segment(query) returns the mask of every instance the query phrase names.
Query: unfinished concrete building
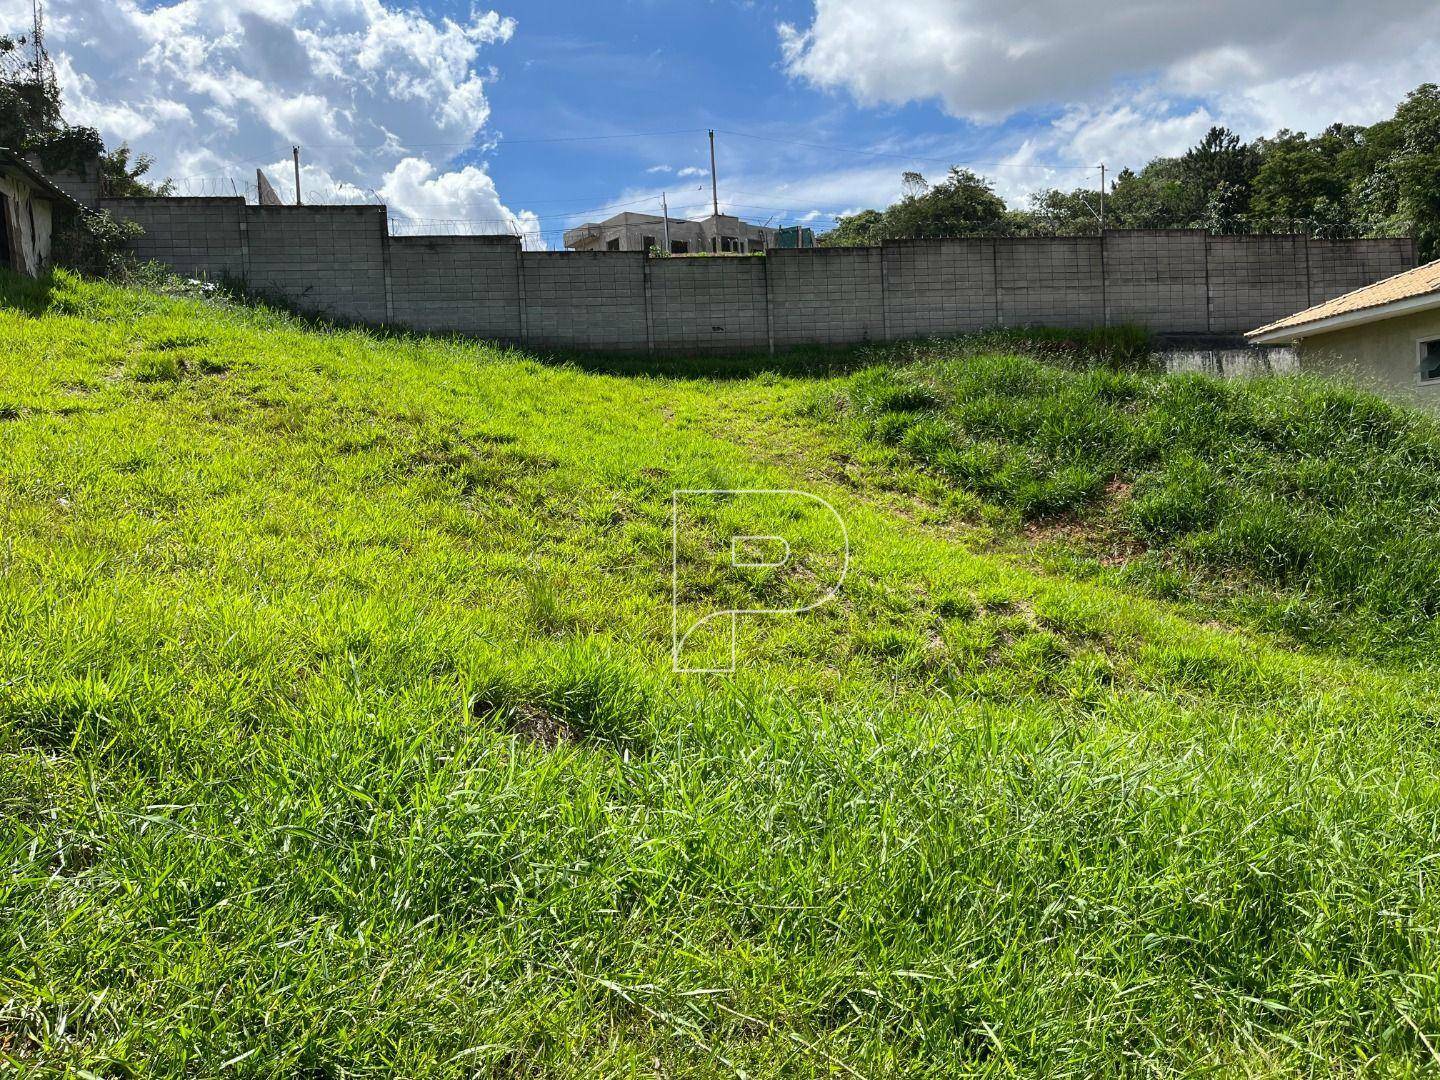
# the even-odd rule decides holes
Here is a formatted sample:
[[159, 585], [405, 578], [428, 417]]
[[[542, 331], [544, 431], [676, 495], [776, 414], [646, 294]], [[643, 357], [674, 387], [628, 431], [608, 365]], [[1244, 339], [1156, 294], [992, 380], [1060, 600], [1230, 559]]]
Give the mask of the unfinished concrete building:
[[667, 219], [663, 216], [626, 212], [597, 223], [587, 223], [565, 232], [563, 239], [566, 248], [576, 251], [666, 252], [677, 255], [708, 253], [725, 254], [756, 254], [776, 245], [777, 230], [745, 222], [731, 215], [708, 216], [699, 220], [669, 218], [667, 243]]

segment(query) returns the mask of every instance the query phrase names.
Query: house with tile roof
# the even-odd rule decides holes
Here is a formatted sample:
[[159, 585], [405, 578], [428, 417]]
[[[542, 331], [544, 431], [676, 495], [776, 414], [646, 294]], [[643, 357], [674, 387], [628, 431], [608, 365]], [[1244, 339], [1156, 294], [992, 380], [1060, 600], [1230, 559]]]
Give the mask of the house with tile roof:
[[1436, 261], [1339, 296], [1249, 332], [1247, 338], [1257, 345], [1294, 345], [1301, 371], [1355, 382], [1393, 397], [1440, 410], [1440, 261]]

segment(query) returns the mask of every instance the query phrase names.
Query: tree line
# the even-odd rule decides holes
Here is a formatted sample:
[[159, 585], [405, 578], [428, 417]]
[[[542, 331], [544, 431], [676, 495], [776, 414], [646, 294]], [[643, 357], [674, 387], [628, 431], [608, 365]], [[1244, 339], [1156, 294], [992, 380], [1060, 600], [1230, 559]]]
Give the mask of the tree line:
[[[1201, 228], [1217, 234], [1292, 232], [1323, 238], [1414, 234], [1423, 260], [1440, 258], [1440, 87], [1426, 83], [1409, 93], [1390, 118], [1369, 126], [1334, 124], [1315, 136], [1288, 130], [1247, 142], [1225, 127], [1216, 127], [1181, 156], [1155, 158], [1140, 170], [1124, 169], [1105, 187], [1104, 227], [1119, 229]], [[831, 246], [873, 245], [888, 239], [1001, 235], [1048, 236], [1097, 234], [1101, 227], [1100, 187], [1044, 190], [1032, 194], [1026, 209], [1010, 209], [987, 178], [955, 166], [943, 180], [932, 183], [917, 172], [904, 173], [902, 198], [884, 210], [866, 210], [841, 218], [818, 242]]]

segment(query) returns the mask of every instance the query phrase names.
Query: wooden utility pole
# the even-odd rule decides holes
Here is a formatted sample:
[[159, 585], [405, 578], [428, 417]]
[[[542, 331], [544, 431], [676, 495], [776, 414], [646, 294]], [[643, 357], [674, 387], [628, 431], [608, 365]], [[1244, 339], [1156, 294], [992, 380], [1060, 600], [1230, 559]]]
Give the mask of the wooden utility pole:
[[301, 191], [300, 168], [300, 148], [297, 144], [292, 147], [294, 166], [295, 189], [296, 193], [295, 200], [295, 205], [302, 205]]
[[719, 253], [719, 238], [718, 183], [716, 169], [715, 140], [715, 133], [712, 128], [709, 132], [710, 156], [712, 179], [712, 253]]

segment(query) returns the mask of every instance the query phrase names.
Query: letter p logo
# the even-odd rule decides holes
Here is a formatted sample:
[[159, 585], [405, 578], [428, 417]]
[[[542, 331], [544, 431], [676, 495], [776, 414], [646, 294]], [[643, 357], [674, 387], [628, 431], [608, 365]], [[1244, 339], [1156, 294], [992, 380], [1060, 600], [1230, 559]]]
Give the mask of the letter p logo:
[[848, 571], [850, 551], [848, 529], [832, 505], [819, 497], [800, 491], [756, 489], [724, 490], [678, 490], [672, 493], [672, 665], [677, 673], [732, 673], [735, 669], [740, 617], [794, 615], [813, 610], [834, 599]]

